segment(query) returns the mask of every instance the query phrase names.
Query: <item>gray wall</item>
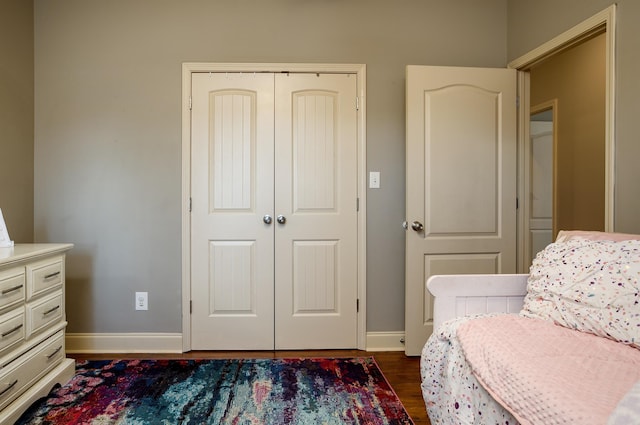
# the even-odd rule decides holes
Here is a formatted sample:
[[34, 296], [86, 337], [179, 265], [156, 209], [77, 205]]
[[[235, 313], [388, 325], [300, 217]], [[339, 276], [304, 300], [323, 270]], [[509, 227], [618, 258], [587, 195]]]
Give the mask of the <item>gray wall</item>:
[[[38, 241], [72, 242], [76, 246], [67, 259], [69, 332], [179, 332], [181, 328], [181, 62], [290, 62], [363, 63], [367, 65], [367, 168], [381, 172], [381, 189], [368, 191], [367, 270], [368, 331], [402, 331], [404, 327], [404, 218], [405, 163], [404, 74], [406, 64], [505, 67], [506, 62], [507, 0], [407, 0], [400, 3], [386, 0], [268, 0], [195, 0], [180, 2], [170, 0], [35, 0], [35, 114], [35, 236]], [[149, 291], [149, 312], [134, 312], [133, 292]]]
[[18, 243], [33, 242], [33, 197], [34, 113], [34, 45], [33, 2], [21, 0], [0, 0], [0, 205], [11, 239]]
[[[168, 0], [35, 0], [35, 156], [29, 152], [33, 135], [31, 54], [31, 4], [16, 0], [2, 5], [0, 47], [17, 66], [0, 65], [0, 178], [0, 201], [14, 239], [28, 242], [33, 221], [36, 240], [76, 243], [68, 261], [69, 295], [68, 314], [71, 332], [180, 332], [180, 239], [181, 127], [180, 88], [181, 62], [335, 62], [366, 63], [368, 68], [367, 129], [368, 169], [382, 172], [382, 188], [368, 192], [368, 331], [398, 331], [404, 329], [404, 231], [399, 227], [404, 217], [404, 67], [409, 64], [500, 67], [608, 6], [608, 0], [454, 0], [411, 0], [398, 4], [382, 0], [353, 0], [348, 2], [284, 0], [232, 0], [175, 2]], [[636, 125], [640, 94], [638, 53], [640, 1], [618, 0], [616, 158], [616, 231], [640, 233], [640, 198], [636, 163], [640, 153]], [[150, 292], [150, 312], [133, 312], [133, 294], [137, 289]], [[35, 218], [30, 221], [31, 184], [32, 156], [35, 160]]]
[[[616, 71], [615, 180], [614, 226], [617, 232], [640, 233], [640, 176], [637, 163], [640, 158], [640, 138], [637, 125], [640, 108], [640, 25], [640, 2], [636, 0], [617, 0]], [[611, 5], [612, 0], [535, 0], [508, 0], [508, 60], [513, 60], [541, 44]]]

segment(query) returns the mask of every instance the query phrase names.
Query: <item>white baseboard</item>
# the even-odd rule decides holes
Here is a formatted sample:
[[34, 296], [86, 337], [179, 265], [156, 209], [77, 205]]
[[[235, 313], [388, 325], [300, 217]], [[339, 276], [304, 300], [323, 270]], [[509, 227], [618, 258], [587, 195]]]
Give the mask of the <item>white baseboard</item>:
[[182, 334], [178, 333], [125, 333], [121, 334], [107, 333], [67, 333], [65, 339], [66, 351], [69, 353], [182, 353]]
[[[182, 335], [178, 333], [124, 333], [120, 334], [110, 333], [67, 333], [65, 338], [66, 352], [71, 353], [182, 353]], [[404, 351], [405, 347], [403, 343], [404, 332], [368, 332], [366, 340], [366, 351]]]
[[403, 342], [404, 338], [404, 332], [367, 332], [366, 345], [366, 351], [404, 351], [405, 347]]

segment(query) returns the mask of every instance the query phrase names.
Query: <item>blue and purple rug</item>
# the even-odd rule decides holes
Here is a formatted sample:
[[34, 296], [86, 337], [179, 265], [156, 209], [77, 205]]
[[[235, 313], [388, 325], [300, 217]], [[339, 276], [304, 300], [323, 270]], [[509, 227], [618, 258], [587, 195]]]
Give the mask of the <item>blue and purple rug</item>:
[[87, 361], [78, 363], [75, 377], [67, 384], [52, 391], [48, 397], [34, 405], [16, 424], [199, 424], [414, 424], [373, 358], [332, 358], [327, 359], [276, 359]]

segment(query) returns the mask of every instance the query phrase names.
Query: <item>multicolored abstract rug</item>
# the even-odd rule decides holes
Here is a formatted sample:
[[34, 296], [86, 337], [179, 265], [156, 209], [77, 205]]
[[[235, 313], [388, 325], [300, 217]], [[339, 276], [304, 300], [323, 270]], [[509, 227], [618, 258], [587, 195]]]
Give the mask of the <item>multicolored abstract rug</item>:
[[77, 363], [76, 376], [66, 385], [53, 390], [47, 398], [31, 407], [16, 424], [169, 424], [270, 424], [414, 424], [397, 396], [386, 380], [373, 358], [332, 358], [328, 359], [248, 359], [224, 360], [151, 360], [87, 361]]

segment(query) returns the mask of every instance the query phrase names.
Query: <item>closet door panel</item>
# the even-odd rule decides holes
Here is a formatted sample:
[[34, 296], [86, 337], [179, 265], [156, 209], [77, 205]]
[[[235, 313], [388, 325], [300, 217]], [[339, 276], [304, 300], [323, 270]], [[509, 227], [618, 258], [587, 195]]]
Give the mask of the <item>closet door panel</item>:
[[192, 100], [192, 248], [191, 286], [192, 292], [192, 349], [273, 349], [273, 280], [274, 254], [273, 225], [263, 222], [264, 215], [273, 215], [273, 89], [273, 74], [202, 73], [193, 75]]
[[276, 74], [276, 132], [275, 203], [276, 215], [284, 217], [286, 221], [277, 225], [275, 235], [276, 255], [275, 304], [275, 349], [354, 348], [357, 344], [357, 186], [356, 77], [348, 74]]

